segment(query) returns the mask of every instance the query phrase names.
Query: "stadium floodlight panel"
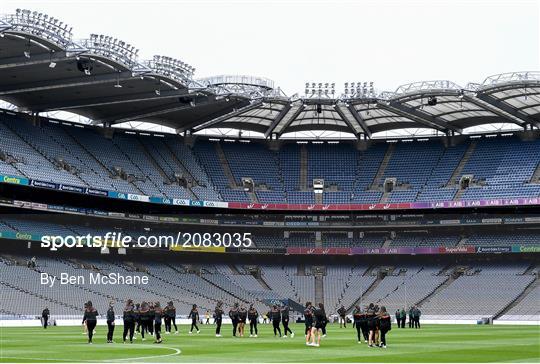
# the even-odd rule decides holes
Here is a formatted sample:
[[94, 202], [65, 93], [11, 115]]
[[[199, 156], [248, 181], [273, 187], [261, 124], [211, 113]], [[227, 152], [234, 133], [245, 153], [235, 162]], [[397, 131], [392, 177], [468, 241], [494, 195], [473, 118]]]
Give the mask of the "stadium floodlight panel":
[[195, 69], [184, 62], [180, 60], [171, 57], [159, 55], [154, 55], [151, 61], [147, 61], [147, 65], [156, 73], [164, 76], [169, 77], [183, 83], [187, 80], [191, 80], [193, 76]]
[[66, 48], [71, 44], [72, 28], [68, 29], [68, 25], [53, 17], [43, 13], [35, 11], [31, 11], [26, 9], [16, 9], [15, 14], [9, 15], [6, 16], [6, 21], [16, 30], [38, 36], [57, 44], [62, 47]]
[[118, 39], [107, 35], [99, 34], [91, 34], [89, 39], [85, 42], [87, 47], [92, 52], [125, 64], [129, 67], [134, 66], [137, 62], [138, 51], [132, 46], [124, 41]]

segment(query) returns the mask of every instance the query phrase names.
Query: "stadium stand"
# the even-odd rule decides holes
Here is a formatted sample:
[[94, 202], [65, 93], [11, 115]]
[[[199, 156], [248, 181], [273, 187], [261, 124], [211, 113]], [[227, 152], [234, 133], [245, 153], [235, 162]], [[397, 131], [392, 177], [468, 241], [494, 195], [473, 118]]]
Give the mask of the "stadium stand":
[[[446, 147], [438, 140], [388, 143], [378, 142], [363, 151], [356, 150], [351, 144], [306, 144], [287, 143], [276, 152], [259, 143], [196, 141], [193, 149], [174, 136], [146, 136], [117, 132], [111, 139], [91, 129], [43, 122], [40, 126], [32, 126], [28, 121], [5, 114], [1, 116], [0, 172], [10, 175], [20, 175], [37, 180], [160, 197], [273, 203], [315, 203], [312, 180], [318, 177], [325, 180], [324, 203], [352, 203], [435, 201], [461, 199], [465, 200], [510, 197], [540, 197], [540, 184], [532, 178], [540, 162], [540, 140], [523, 141], [518, 136], [469, 139], [455, 146]], [[242, 189], [242, 178], [251, 178], [255, 184], [255, 192], [252, 197]], [[394, 190], [384, 193], [384, 182], [391, 179], [395, 181]], [[463, 176], [471, 178], [469, 186], [460, 190], [460, 181]], [[188, 180], [187, 185], [179, 185], [178, 178]], [[306, 164], [301, 164], [303, 154]]]
[[[212, 309], [219, 299], [229, 305], [235, 302], [254, 303], [260, 312], [266, 312], [267, 306], [263, 300], [289, 298], [302, 303], [315, 297], [314, 277], [309, 266], [286, 265], [282, 266], [258, 265], [265, 286], [243, 267], [228, 265], [189, 265], [160, 263], [156, 262], [142, 264], [125, 260], [37, 257], [37, 268], [28, 268], [25, 263], [27, 257], [14, 255], [1, 255], [0, 268], [3, 297], [0, 308], [3, 313], [24, 316], [34, 316], [40, 313], [44, 306], [48, 306], [56, 317], [79, 315], [82, 310], [81, 303], [91, 297], [96, 307], [106, 307], [110, 300], [122, 301], [135, 297], [163, 301], [174, 300], [180, 315], [187, 315], [192, 303], [197, 303], [203, 310]], [[384, 304], [393, 312], [399, 308], [407, 308], [417, 303], [425, 316], [432, 318], [476, 319], [496, 316], [520, 297], [519, 301], [504, 313], [502, 319], [526, 320], [538, 319], [538, 285], [536, 267], [530, 267], [525, 263], [499, 264], [479, 263], [473, 266], [459, 267], [446, 267], [434, 264], [393, 266], [331, 265], [324, 267], [324, 301], [330, 313], [334, 313], [343, 304], [347, 309], [357, 304], [365, 305], [370, 302]], [[79, 275], [89, 272], [107, 274], [114, 272], [151, 277], [152, 286], [123, 285], [119, 286], [81, 284], [62, 285], [58, 284], [51, 288], [40, 284], [38, 276], [42, 271], [58, 277], [63, 273]], [[453, 275], [460, 267], [462, 274]]]
[[[428, 299], [422, 306], [423, 312], [428, 315], [438, 316], [443, 312], [449, 316], [464, 318], [468, 316], [474, 318], [494, 316], [515, 300], [525, 288], [535, 280], [535, 276], [528, 274], [524, 274], [527, 268], [527, 264], [503, 265], [478, 264], [474, 267], [467, 267], [465, 273], [450, 283], [447, 287]], [[468, 308], [465, 315], [465, 306]]]

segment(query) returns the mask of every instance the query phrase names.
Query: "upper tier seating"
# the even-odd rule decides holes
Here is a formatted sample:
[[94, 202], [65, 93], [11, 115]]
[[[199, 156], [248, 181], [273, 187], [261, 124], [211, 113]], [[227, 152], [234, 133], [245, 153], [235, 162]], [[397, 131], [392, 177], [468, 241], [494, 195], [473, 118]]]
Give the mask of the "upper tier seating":
[[[276, 152], [259, 142], [221, 142], [196, 140], [193, 147], [186, 145], [180, 137], [172, 135], [159, 136], [139, 135], [118, 130], [112, 137], [105, 137], [103, 130], [44, 122], [38, 127], [19, 117], [5, 114], [0, 117], [0, 173], [55, 183], [160, 197], [226, 201], [303, 204], [315, 204], [312, 182], [316, 178], [324, 179], [326, 187], [321, 201], [327, 204], [430, 201], [528, 197], [540, 197], [540, 140], [523, 141], [517, 136], [485, 137], [464, 140], [454, 146], [446, 147], [438, 140], [386, 143], [382, 141], [374, 142], [365, 150], [359, 150], [349, 143], [298, 144], [293, 142], [285, 143]], [[249, 194], [242, 189], [243, 177], [254, 179], [255, 194]], [[472, 176], [471, 187], [458, 192], [461, 176]], [[397, 184], [393, 191], [384, 194], [383, 184], [386, 179], [395, 179]], [[182, 187], [175, 179], [178, 174], [193, 182], [190, 187]]]

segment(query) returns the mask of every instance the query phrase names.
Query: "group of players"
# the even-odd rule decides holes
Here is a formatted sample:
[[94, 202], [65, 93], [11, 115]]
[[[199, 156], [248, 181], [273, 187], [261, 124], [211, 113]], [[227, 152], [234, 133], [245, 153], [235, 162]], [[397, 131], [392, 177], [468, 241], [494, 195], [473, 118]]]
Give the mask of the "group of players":
[[[145, 334], [154, 337], [156, 344], [162, 343], [161, 326], [164, 319], [166, 334], [171, 334], [173, 325], [177, 335], [178, 331], [176, 323], [176, 309], [171, 301], [163, 309], [159, 302], [143, 302], [137, 305], [129, 298], [123, 310], [123, 321], [124, 325], [122, 339], [125, 344], [127, 339], [132, 343], [138, 333], [145, 341]], [[356, 327], [358, 343], [364, 342], [370, 347], [378, 346], [386, 349], [386, 335], [391, 329], [391, 317], [384, 306], [380, 307], [372, 303], [364, 309], [357, 305], [353, 312], [353, 327]], [[326, 336], [326, 328], [328, 319], [323, 302], [315, 305], [308, 301], [304, 308], [305, 326], [305, 341], [307, 346], [320, 346], [321, 338]], [[249, 320], [250, 332], [250, 337], [258, 337], [258, 329], [259, 313], [252, 304], [247, 308], [244, 304], [235, 303], [228, 313], [232, 323], [232, 333], [234, 337], [244, 337], [246, 324]], [[279, 306], [274, 304], [267, 315], [272, 323], [274, 335], [286, 338], [288, 334], [292, 339], [295, 335], [289, 327], [290, 315], [290, 308], [284, 304]], [[88, 342], [92, 343], [96, 325], [98, 313], [90, 300], [85, 305], [83, 320], [83, 324], [88, 335]], [[106, 316], [108, 329], [107, 336], [107, 343], [113, 343], [113, 338], [115, 323], [114, 302], [110, 301]], [[221, 329], [224, 312], [223, 304], [220, 300], [216, 305], [213, 316], [216, 327], [215, 333], [216, 337], [221, 337]], [[200, 333], [198, 323], [200, 318], [197, 305], [194, 304], [188, 316], [191, 320], [190, 335], [195, 330]], [[342, 308], [338, 312], [342, 320], [346, 323], [345, 312]], [[283, 325], [283, 333], [280, 326]]]
[[[123, 310], [123, 341], [125, 344], [127, 337], [132, 344], [136, 334], [141, 334], [142, 341], [146, 340], [145, 335], [149, 335], [155, 338], [155, 343], [162, 343], [161, 332], [162, 319], [164, 321], [166, 334], [170, 334], [174, 324], [175, 334], [178, 334], [178, 329], [176, 323], [176, 309], [173, 302], [168, 302], [166, 306], [162, 308], [159, 302], [143, 302], [139, 304], [134, 304], [133, 300], [129, 299], [126, 304]], [[83, 320], [82, 322], [88, 335], [88, 343], [92, 343], [94, 333], [97, 322], [98, 311], [94, 307], [90, 300], [85, 304]], [[106, 322], [108, 327], [107, 338], [107, 343], [113, 343], [113, 339], [115, 323], [114, 301], [110, 301], [106, 316]], [[194, 318], [190, 333], [192, 332], [194, 325], [198, 333], [199, 331], [196, 322], [199, 318], [197, 307], [194, 304], [189, 316]]]
[[[144, 302], [134, 305], [133, 301], [129, 298], [123, 310], [123, 317], [124, 327], [122, 339], [125, 344], [127, 337], [132, 342], [136, 333], [140, 333], [143, 341], [145, 340], [145, 331], [155, 338], [154, 342], [158, 344], [162, 342], [161, 330], [162, 320], [165, 322], [165, 334], [171, 334], [173, 325], [175, 330], [175, 334], [178, 334], [178, 329], [176, 323], [176, 309], [172, 301], [167, 303], [167, 305], [162, 309], [159, 302], [150, 303]], [[194, 329], [200, 334], [198, 323], [200, 317], [197, 305], [194, 304], [188, 316], [192, 321], [189, 334], [192, 334]], [[107, 324], [109, 321], [109, 314], [107, 318]], [[114, 312], [112, 316], [114, 321]]]
[[[250, 337], [258, 337], [258, 330], [259, 314], [257, 310], [252, 304], [247, 308], [244, 304], [235, 303], [228, 313], [232, 323], [232, 333], [234, 337], [244, 337], [245, 331], [245, 325], [249, 320], [250, 333]], [[286, 338], [289, 333], [291, 338], [295, 336], [289, 326], [290, 316], [290, 309], [286, 304], [281, 306], [273, 305], [271, 310], [265, 316], [269, 318], [273, 325], [274, 336]], [[223, 303], [219, 301], [214, 311], [214, 319], [216, 326], [215, 337], [221, 337], [221, 330], [222, 320], [224, 312], [223, 307]], [[283, 337], [280, 325], [283, 324]]]
[[391, 329], [391, 317], [384, 306], [380, 307], [372, 303], [364, 309], [357, 305], [353, 312], [353, 325], [356, 327], [358, 343], [362, 343], [362, 339], [369, 347], [373, 347], [377, 346], [382, 348], [386, 348], [386, 335]]
[[315, 306], [309, 301], [305, 305], [304, 313], [305, 323], [305, 331], [306, 345], [311, 346], [320, 347], [321, 337], [326, 337], [326, 327], [328, 320], [323, 303], [319, 303], [319, 304]]

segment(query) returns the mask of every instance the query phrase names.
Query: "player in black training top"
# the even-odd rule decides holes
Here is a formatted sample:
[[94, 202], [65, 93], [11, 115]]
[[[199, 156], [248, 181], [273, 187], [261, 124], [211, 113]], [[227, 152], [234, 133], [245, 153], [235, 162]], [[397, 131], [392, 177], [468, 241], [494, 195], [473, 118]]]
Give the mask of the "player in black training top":
[[[364, 324], [365, 319], [365, 315], [360, 306], [356, 305], [354, 311], [353, 309], [353, 314], [354, 326], [356, 327], [357, 333], [357, 339], [359, 344], [362, 343], [362, 338], [364, 334], [364, 330], [362, 328]], [[366, 343], [367, 341], [367, 336], [364, 336], [364, 339]]]
[[169, 331], [171, 331], [171, 322], [175, 329], [175, 335], [179, 334], [178, 333], [178, 329], [176, 323], [176, 309], [173, 302], [171, 300], [168, 304], [168, 315], [170, 319], [169, 327]]
[[149, 302], [148, 305], [149, 305], [149, 309], [148, 313], [149, 317], [148, 324], [148, 329], [151, 336], [154, 336], [154, 326], [153, 322], [155, 314], [155, 309], [154, 304], [153, 302]]
[[170, 311], [171, 322], [175, 329], [175, 334], [178, 334], [178, 329], [176, 323], [176, 309], [172, 301], [170, 303], [170, 308], [169, 313]]
[[92, 302], [88, 301], [87, 303], [82, 322], [83, 324], [87, 323], [86, 324], [88, 331], [88, 343], [92, 345], [92, 340], [97, 321], [98, 312], [97, 311], [93, 306]]
[[171, 300], [163, 310], [163, 315], [165, 324], [165, 328], [166, 334], [170, 334], [171, 333], [172, 325], [170, 324], [173, 324], [175, 328], [175, 334], [178, 334], [178, 331], [177, 326], [175, 322], [176, 316], [176, 310], [172, 301]]
[[250, 325], [250, 337], [258, 337], [258, 327], [257, 329], [258, 319], [259, 315], [257, 310], [253, 307], [253, 304], [251, 304], [248, 311], [248, 317]]
[[338, 310], [337, 312], [339, 316], [340, 328], [346, 328], [346, 310], [344, 306], [342, 305]]
[[216, 326], [216, 337], [220, 337], [222, 336], [220, 332], [222, 323], [222, 319], [223, 315], [224, 312], [222, 307], [223, 303], [219, 300], [214, 311], [214, 319]]
[[284, 304], [281, 308], [281, 319], [284, 329], [284, 336], [282, 337], [286, 338], [288, 333], [290, 333], [290, 337], [294, 339], [294, 332], [289, 328], [290, 314], [290, 309], [288, 305]]
[[276, 306], [278, 305], [273, 305], [273, 306], [270, 312], [270, 319], [272, 320], [274, 336], [277, 336], [278, 332], [280, 337], [282, 336], [281, 327], [280, 329], [281, 314], [280, 309]]
[[326, 314], [325, 309], [323, 303], [319, 303], [317, 307], [313, 311], [313, 316], [314, 320], [313, 324], [311, 338], [311, 342], [307, 345], [319, 347], [322, 334], [322, 330], [325, 324], [326, 320]]
[[382, 348], [386, 348], [386, 336], [387, 332], [391, 330], [391, 319], [390, 314], [386, 311], [386, 307], [382, 306], [378, 314], [379, 321], [380, 337], [380, 345], [378, 345]]
[[[86, 321], [83, 321], [82, 328], [83, 326], [83, 334], [86, 335], [87, 335], [88, 332], [87, 329]], [[88, 302], [85, 302], [84, 304], [83, 313], [85, 312], [88, 306]]]
[[195, 304], [193, 304], [192, 308], [188, 316], [189, 319], [190, 317], [192, 321], [191, 326], [189, 333], [191, 335], [194, 327], [197, 331], [197, 334], [201, 333], [200, 332], [197, 323], [199, 319], [199, 315], [197, 305]]
[[45, 308], [42, 312], [42, 324], [44, 329], [46, 329], [48, 325], [48, 321], [50, 316], [50, 312], [48, 308], [49, 307], [45, 307]]
[[165, 334], [170, 334], [171, 328], [171, 319], [169, 315], [170, 301], [162, 310], [164, 323], [165, 327]]
[[238, 324], [238, 316], [239, 304], [237, 303], [236, 302], [229, 312], [229, 316], [232, 322], [233, 332], [233, 336], [236, 337]]
[[108, 329], [107, 336], [107, 343], [113, 343], [113, 337], [115, 325], [115, 316], [114, 309], [113, 304], [114, 306], [114, 301], [110, 301], [108, 310], [107, 311], [107, 325]]
[[151, 317], [149, 304], [147, 302], [143, 301], [141, 304], [138, 312], [139, 318], [141, 322], [141, 331], [142, 341], [146, 341], [145, 334], [146, 333], [150, 333], [150, 331], [149, 326], [153, 325], [153, 317], [152, 315]]
[[362, 334], [364, 338], [364, 341], [367, 345], [369, 341], [369, 331], [367, 314], [368, 306], [366, 306], [362, 311], [363, 315], [361, 317], [361, 321], [360, 321], [362, 332]]
[[158, 344], [162, 343], [161, 334], [161, 329], [163, 313], [163, 310], [162, 310], [159, 302], [155, 302], [153, 306], [153, 315], [155, 339], [154, 343]]
[[372, 347], [376, 341], [376, 335], [377, 325], [376, 314], [377, 312], [373, 303], [372, 304], [371, 302], [366, 311], [366, 315], [367, 325], [369, 332], [368, 344], [371, 348]]
[[240, 337], [244, 337], [245, 324], [247, 320], [247, 310], [244, 305], [241, 305], [238, 312], [238, 333]]
[[305, 331], [306, 345], [310, 345], [309, 344], [311, 340], [311, 336], [313, 324], [313, 311], [312, 302], [308, 301], [305, 306], [304, 312], [305, 326]]
[[135, 317], [133, 301], [129, 298], [124, 308], [123, 313], [123, 320], [124, 324], [123, 335], [123, 342], [126, 343], [126, 338], [129, 332], [129, 339], [131, 343], [133, 343], [133, 339], [135, 328]]
[[135, 330], [135, 336], [138, 332], [140, 335], [141, 331], [142, 323], [140, 315], [140, 304], [138, 303], [137, 302], [134, 306], [133, 314], [134, 316], [134, 322], [136, 327]]
[[375, 336], [374, 334], [375, 340], [375, 345], [378, 346], [379, 346], [380, 342], [380, 319], [379, 315], [380, 309], [378, 305], [375, 305], [374, 309], [376, 314], [375, 317]]

